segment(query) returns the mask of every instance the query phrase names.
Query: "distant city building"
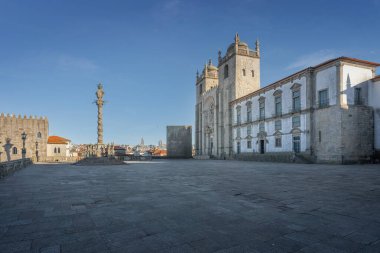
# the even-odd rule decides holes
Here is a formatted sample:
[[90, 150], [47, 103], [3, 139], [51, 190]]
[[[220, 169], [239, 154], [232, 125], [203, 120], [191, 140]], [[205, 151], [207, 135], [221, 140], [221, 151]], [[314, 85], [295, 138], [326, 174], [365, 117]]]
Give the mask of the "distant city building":
[[154, 156], [158, 156], [160, 157], [164, 156], [167, 156], [167, 150], [160, 149], [156, 149], [156, 150], [152, 152], [153, 157]]
[[[30, 116], [30, 117], [18, 115], [5, 115], [1, 112], [0, 119], [0, 162], [14, 160], [23, 158], [23, 142], [25, 142], [25, 158], [30, 158], [34, 161], [45, 161], [47, 154], [47, 142], [49, 130], [49, 126], [48, 119], [45, 117]], [[23, 132], [25, 135], [25, 140], [23, 140]]]
[[224, 56], [219, 52], [218, 67], [213, 66], [210, 60], [200, 76], [197, 72], [196, 85], [196, 113], [195, 130], [196, 152], [197, 156], [234, 157], [257, 157], [257, 153], [263, 156], [267, 153], [277, 156], [291, 154], [315, 162], [345, 163], [371, 159], [375, 152], [380, 152], [380, 77], [376, 76], [376, 69], [380, 64], [347, 57], [339, 57], [302, 70], [260, 89], [260, 47], [257, 41], [254, 51], [236, 35], [235, 40], [228, 48]]
[[127, 151], [128, 150], [124, 147], [120, 146], [114, 146], [114, 155], [117, 156], [122, 156], [126, 155]]

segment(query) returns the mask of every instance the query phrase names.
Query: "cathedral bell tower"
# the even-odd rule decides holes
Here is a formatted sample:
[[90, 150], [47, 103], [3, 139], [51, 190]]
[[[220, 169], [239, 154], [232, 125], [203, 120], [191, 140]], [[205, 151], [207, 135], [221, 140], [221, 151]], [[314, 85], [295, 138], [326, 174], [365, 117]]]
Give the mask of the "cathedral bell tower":
[[218, 137], [218, 147], [219, 153], [223, 156], [228, 156], [232, 155], [232, 134], [231, 130], [232, 120], [232, 114], [230, 106], [230, 102], [260, 89], [260, 53], [259, 42], [257, 39], [256, 41], [254, 50], [249, 48], [248, 44], [240, 40], [240, 36], [236, 33], [233, 43], [230, 44], [224, 57], [219, 51], [218, 63], [219, 73], [219, 79], [220, 99], [221, 103], [219, 107], [220, 123]]

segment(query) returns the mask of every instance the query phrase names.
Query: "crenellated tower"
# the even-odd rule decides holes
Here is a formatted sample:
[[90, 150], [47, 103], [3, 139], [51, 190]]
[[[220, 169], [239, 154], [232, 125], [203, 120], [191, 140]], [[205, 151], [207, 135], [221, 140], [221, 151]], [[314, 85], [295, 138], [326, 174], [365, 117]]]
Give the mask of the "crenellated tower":
[[23, 146], [22, 133], [26, 133], [25, 146], [26, 152], [25, 157], [30, 158], [35, 161], [43, 161], [46, 159], [47, 151], [47, 142], [49, 131], [49, 125], [47, 117], [28, 116], [24, 115], [24, 116], [12, 114], [13, 115], [1, 113], [0, 116], [0, 161], [4, 161], [20, 159], [22, 158], [22, 152]]

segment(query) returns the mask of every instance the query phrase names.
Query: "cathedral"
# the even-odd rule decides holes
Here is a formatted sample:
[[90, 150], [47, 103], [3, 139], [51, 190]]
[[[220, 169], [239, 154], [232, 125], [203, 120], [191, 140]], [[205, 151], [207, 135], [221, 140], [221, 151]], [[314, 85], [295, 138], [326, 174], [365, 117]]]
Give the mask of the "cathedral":
[[268, 85], [261, 87], [260, 78], [260, 44], [256, 41], [254, 50], [246, 43], [242, 42], [237, 33], [234, 42], [230, 44], [224, 56], [219, 50], [217, 67], [210, 61], [204, 67], [203, 72], [196, 75], [195, 140], [196, 157], [202, 159], [213, 157], [223, 159], [235, 159], [265, 160], [290, 161], [298, 158], [304, 161], [322, 163], [341, 163], [368, 162], [380, 155], [380, 76], [376, 76], [376, 69], [380, 64], [373, 62], [347, 57], [340, 57], [309, 67]]

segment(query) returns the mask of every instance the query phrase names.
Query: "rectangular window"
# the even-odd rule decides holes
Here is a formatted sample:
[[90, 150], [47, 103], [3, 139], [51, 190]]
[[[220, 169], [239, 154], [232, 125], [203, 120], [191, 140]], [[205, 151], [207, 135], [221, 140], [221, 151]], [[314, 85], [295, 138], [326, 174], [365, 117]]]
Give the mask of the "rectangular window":
[[264, 123], [260, 123], [259, 126], [259, 132], [264, 132], [265, 130], [265, 128]]
[[251, 73], [252, 77], [254, 77], [254, 70], [252, 70]]
[[295, 116], [293, 117], [292, 118], [292, 126], [293, 128], [298, 127], [300, 127], [300, 116]]
[[247, 126], [247, 136], [251, 136], [251, 126], [249, 126], [251, 125]]
[[281, 136], [276, 136], [275, 141], [275, 147], [281, 147], [282, 145], [282, 140]]
[[260, 120], [266, 119], [265, 118], [265, 101], [263, 100], [259, 102], [259, 116]]
[[240, 138], [241, 136], [241, 131], [240, 127], [238, 128], [237, 129], [237, 138]]
[[224, 79], [228, 78], [229, 73], [228, 72], [229, 70], [228, 65], [225, 65], [224, 68]]
[[200, 84], [199, 87], [199, 93], [201, 96], [202, 92], [202, 84]]
[[328, 89], [323, 90], [319, 91], [319, 108], [323, 108], [328, 106], [329, 105], [328, 94]]
[[282, 103], [281, 99], [282, 100], [281, 96], [276, 96], [275, 99], [275, 115], [277, 116], [281, 116], [282, 112]]
[[246, 76], [246, 70], [244, 69], [241, 71], [243, 72], [243, 76]]
[[322, 136], [321, 135], [321, 131], [319, 131], [319, 142], [321, 142]]
[[362, 104], [361, 93], [361, 88], [355, 88], [354, 95], [354, 101], [355, 105], [360, 105]]
[[276, 120], [275, 123], [275, 130], [281, 130], [282, 128], [282, 121], [280, 120]]
[[299, 153], [301, 149], [300, 148], [300, 136], [293, 136], [293, 150], [295, 153]]
[[293, 91], [293, 95], [292, 96], [293, 100], [292, 104], [293, 108], [293, 112], [297, 112], [300, 111], [301, 107], [300, 92], [300, 90], [295, 90], [297, 91]]
[[236, 112], [237, 110], [237, 124], [241, 124], [241, 107], [239, 107], [241, 106], [237, 107]]
[[247, 105], [247, 122], [251, 122], [252, 120], [252, 105], [253, 104], [249, 103]]
[[240, 154], [241, 146], [240, 147], [240, 142], [237, 142], [237, 154]]
[[250, 149], [252, 148], [252, 141], [248, 140], [247, 143], [247, 148]]

